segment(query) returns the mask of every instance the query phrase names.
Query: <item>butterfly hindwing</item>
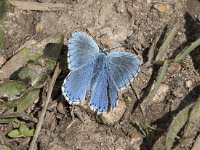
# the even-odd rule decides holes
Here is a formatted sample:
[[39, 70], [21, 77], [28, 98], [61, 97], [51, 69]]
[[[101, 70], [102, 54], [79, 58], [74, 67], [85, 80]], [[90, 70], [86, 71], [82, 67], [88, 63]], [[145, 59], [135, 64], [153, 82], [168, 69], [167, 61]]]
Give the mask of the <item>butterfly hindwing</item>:
[[87, 92], [90, 86], [91, 81], [94, 67], [94, 63], [92, 62], [89, 63], [73, 71], [71, 71], [64, 81], [62, 88], [63, 95], [64, 95], [67, 100], [70, 104], [78, 104], [84, 100]]
[[107, 70], [103, 69], [102, 69], [97, 76], [96, 75], [95, 81], [92, 86], [91, 88], [91, 92], [90, 105], [91, 109], [96, 110], [98, 114], [99, 113], [106, 112], [108, 111], [108, 93], [107, 89], [108, 85], [108, 77]]
[[116, 89], [113, 79], [112, 81], [112, 76], [111, 78], [109, 74], [108, 87], [109, 97], [110, 105], [111, 109], [114, 109], [117, 105], [118, 98], [118, 94], [117, 87]]
[[69, 70], [70, 69], [73, 70], [80, 67], [81, 66], [87, 63], [87, 62], [92, 60], [96, 58], [95, 57], [99, 52], [99, 48], [95, 41], [89, 36], [88, 35], [81, 32], [74, 32], [69, 40], [69, 46], [68, 44], [69, 49], [68, 56], [68, 62], [70, 66]]
[[130, 53], [126, 52], [113, 52], [108, 54], [108, 70], [110, 77], [114, 81], [115, 87], [119, 90], [125, 86], [138, 74], [140, 65], [140, 60], [134, 55]]
[[107, 112], [110, 108], [113, 109], [117, 106], [118, 92], [113, 79], [111, 77], [108, 71], [107, 60], [107, 55], [103, 54], [98, 56], [95, 67], [95, 70], [93, 76], [93, 81], [91, 87], [91, 92], [90, 105], [91, 109], [98, 111], [96, 112], [98, 113]]

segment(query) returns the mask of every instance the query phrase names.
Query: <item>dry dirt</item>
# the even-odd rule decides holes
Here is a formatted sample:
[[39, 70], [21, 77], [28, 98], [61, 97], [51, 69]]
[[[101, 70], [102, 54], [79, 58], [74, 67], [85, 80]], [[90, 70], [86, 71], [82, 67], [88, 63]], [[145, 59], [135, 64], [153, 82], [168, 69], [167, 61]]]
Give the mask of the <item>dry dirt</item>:
[[[180, 27], [176, 36], [165, 54], [172, 58], [196, 39], [200, 37], [200, 2], [197, 0], [167, 0], [163, 1], [159, 0], [96, 0], [49, 0], [47, 2], [67, 4], [68, 8], [64, 11], [45, 12], [41, 11], [26, 11], [11, 7], [7, 15], [3, 21], [2, 26], [6, 33], [4, 49], [1, 51], [1, 55], [6, 59], [12, 56], [21, 45], [30, 39], [41, 39], [59, 32], [63, 33], [65, 37], [65, 45], [62, 53], [61, 60], [66, 59], [66, 55], [68, 40], [74, 31], [82, 31], [87, 33], [93, 37], [99, 45], [114, 50], [129, 51], [139, 56], [143, 65], [147, 60], [147, 55], [155, 37], [162, 34], [157, 46], [158, 48], [163, 40], [163, 35], [179, 21]], [[145, 118], [152, 129], [153, 133], [145, 135], [145, 130], [140, 128], [146, 124], [139, 109], [140, 101], [146, 96], [158, 74], [158, 70], [155, 66], [142, 70], [132, 84], [132, 87], [128, 86], [121, 96], [127, 106], [126, 111], [121, 120], [111, 124], [106, 124], [97, 116], [89, 111], [84, 111], [78, 107], [70, 107], [61, 95], [60, 87], [69, 70], [67, 70], [67, 64], [63, 64], [62, 69], [62, 73], [57, 81], [57, 88], [55, 89], [52, 102], [57, 101], [64, 105], [64, 110], [56, 111], [53, 108], [48, 110], [44, 125], [38, 140], [38, 149], [65, 150], [130, 150], [139, 147], [145, 150], [160, 150], [164, 149], [165, 137], [167, 129], [173, 118], [185, 103], [190, 103], [196, 100], [200, 92], [200, 80], [199, 76], [200, 70], [200, 48], [197, 48], [179, 67], [179, 71], [175, 65], [175, 71], [172, 70], [174, 66], [170, 66], [171, 71], [168, 72], [163, 82], [163, 89], [166, 94], [161, 101], [153, 103], [148, 109]], [[17, 149], [26, 149], [28, 144], [21, 144], [23, 140], [12, 141]], [[166, 10], [164, 11], [157, 8], [157, 4], [161, 4]], [[132, 89], [135, 89], [136, 97]]]

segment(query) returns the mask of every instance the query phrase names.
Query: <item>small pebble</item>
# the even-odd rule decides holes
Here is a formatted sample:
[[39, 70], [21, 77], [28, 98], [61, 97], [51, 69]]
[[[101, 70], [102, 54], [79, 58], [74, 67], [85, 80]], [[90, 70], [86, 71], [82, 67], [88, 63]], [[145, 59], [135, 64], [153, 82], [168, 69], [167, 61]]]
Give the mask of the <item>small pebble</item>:
[[131, 137], [130, 146], [132, 150], [140, 150], [140, 147], [143, 141], [143, 137], [142, 137], [141, 133], [137, 132], [133, 132], [135, 133], [132, 133]]
[[35, 29], [37, 33], [39, 33], [43, 31], [44, 29], [44, 25], [42, 23], [38, 23], [35, 28], [37, 29]]
[[162, 4], [156, 4], [153, 6], [154, 8], [155, 9], [161, 13], [162, 13], [166, 12], [167, 8], [168, 7]]
[[64, 105], [64, 99], [63, 99], [61, 100], [60, 100], [57, 106], [57, 109], [59, 113], [64, 114], [65, 114], [65, 109], [63, 103]]
[[189, 79], [186, 83], [187, 88], [189, 88], [189, 90], [192, 85], [192, 81], [190, 80]]
[[124, 113], [126, 108], [125, 102], [123, 100], [119, 100], [118, 102], [118, 106], [114, 109], [109, 111], [109, 112], [104, 114], [104, 112], [101, 117], [104, 124], [113, 124], [118, 121], [120, 120]]

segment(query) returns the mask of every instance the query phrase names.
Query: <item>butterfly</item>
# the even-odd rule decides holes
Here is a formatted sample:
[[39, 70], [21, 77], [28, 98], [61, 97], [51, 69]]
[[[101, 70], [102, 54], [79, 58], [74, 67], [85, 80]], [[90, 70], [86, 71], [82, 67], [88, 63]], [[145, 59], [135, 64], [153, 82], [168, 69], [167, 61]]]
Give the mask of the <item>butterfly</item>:
[[89, 95], [90, 99], [89, 101], [90, 109], [96, 111], [98, 114], [106, 112], [113, 109], [117, 107], [118, 97], [118, 93], [122, 88], [127, 86], [137, 75], [140, 69], [140, 59], [135, 55], [131, 53], [125, 52], [113, 52], [109, 53], [104, 49], [98, 46], [94, 40], [90, 36], [85, 33], [81, 32], [74, 32], [69, 40], [68, 49], [68, 61], [70, 72], [65, 79], [62, 88], [62, 93], [67, 101], [71, 104], [77, 105], [84, 101], [87, 95]]

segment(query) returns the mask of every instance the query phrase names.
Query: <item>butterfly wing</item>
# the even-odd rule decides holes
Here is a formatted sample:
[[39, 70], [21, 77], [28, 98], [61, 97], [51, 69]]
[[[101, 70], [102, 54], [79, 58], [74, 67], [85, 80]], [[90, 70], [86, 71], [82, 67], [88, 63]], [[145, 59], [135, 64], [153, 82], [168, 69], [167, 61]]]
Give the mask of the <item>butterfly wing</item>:
[[87, 34], [80, 32], [74, 32], [69, 40], [69, 46], [68, 44], [69, 49], [68, 56], [69, 69], [73, 70], [78, 68], [83, 65], [92, 60], [95, 59], [96, 56], [99, 52], [99, 48], [95, 41], [89, 36]]
[[99, 73], [95, 80], [94, 84], [92, 85], [90, 103], [90, 108], [95, 111], [97, 111], [97, 113], [107, 112], [108, 110], [108, 94], [107, 90], [108, 84], [108, 75], [106, 70], [104, 69], [102, 69]]
[[109, 75], [108, 86], [109, 99], [110, 103], [110, 108], [113, 109], [117, 106], [118, 96], [118, 91], [112, 78], [111, 75]]
[[115, 108], [117, 105], [118, 95], [118, 91], [129, 83], [131, 79], [132, 79], [138, 74], [140, 65], [140, 60], [134, 55], [130, 53], [124, 52], [114, 52], [109, 54], [108, 54], [106, 59], [104, 61], [106, 62], [101, 62], [102, 68], [99, 72], [95, 81], [92, 87], [92, 93], [91, 97], [90, 102], [91, 109], [96, 110], [98, 113], [107, 112], [108, 110], [109, 105], [111, 109]]
[[90, 86], [91, 81], [94, 68], [95, 63], [93, 61], [73, 71], [71, 71], [64, 81], [62, 88], [62, 92], [66, 100], [71, 104], [78, 104], [84, 100], [87, 92]]
[[119, 90], [130, 83], [130, 82], [138, 73], [140, 69], [140, 60], [134, 55], [130, 53], [126, 52], [113, 52], [108, 54], [108, 70], [111, 80], [115, 86], [117, 90]]

